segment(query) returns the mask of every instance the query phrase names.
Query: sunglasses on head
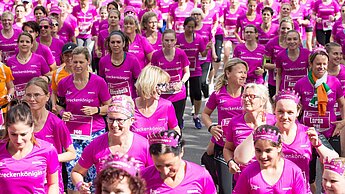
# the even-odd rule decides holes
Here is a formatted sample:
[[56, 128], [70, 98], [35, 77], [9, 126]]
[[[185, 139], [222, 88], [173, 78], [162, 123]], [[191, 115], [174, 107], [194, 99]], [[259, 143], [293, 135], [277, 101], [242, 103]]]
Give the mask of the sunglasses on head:
[[40, 29], [44, 29], [42, 28], [47, 29], [50, 27], [47, 25], [43, 25], [45, 26], [40, 26], [39, 25]]

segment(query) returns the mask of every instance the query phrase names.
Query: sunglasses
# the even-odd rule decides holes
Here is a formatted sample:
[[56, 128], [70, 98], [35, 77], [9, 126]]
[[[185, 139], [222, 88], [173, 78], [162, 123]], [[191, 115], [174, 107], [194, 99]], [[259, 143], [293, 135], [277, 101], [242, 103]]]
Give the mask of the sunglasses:
[[47, 25], [43, 25], [45, 26], [40, 26], [39, 25], [40, 29], [44, 29], [42, 28], [47, 29], [50, 27]]
[[53, 23], [52, 26], [57, 26], [55, 27], [59, 26], [59, 23]]

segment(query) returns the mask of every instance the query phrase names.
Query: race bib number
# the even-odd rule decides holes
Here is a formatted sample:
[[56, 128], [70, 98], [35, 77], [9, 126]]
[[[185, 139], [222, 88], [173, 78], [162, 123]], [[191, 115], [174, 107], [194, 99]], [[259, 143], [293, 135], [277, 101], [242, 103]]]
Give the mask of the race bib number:
[[180, 92], [182, 87], [184, 86], [182, 84], [182, 86], [179, 90], [175, 90], [177, 84], [181, 84], [181, 80], [180, 75], [170, 76], [170, 81], [168, 85], [166, 86], [165, 90], [162, 90], [162, 94], [175, 94]]
[[328, 20], [323, 20], [322, 23], [323, 31], [327, 31], [332, 30], [333, 22], [332, 22]]
[[322, 132], [326, 131], [330, 129], [330, 112], [326, 112], [325, 116], [319, 116], [318, 111], [305, 111], [303, 114], [303, 123], [307, 126], [314, 127], [318, 132]]
[[229, 26], [225, 26], [224, 33], [225, 37], [235, 37], [234, 33], [235, 31], [235, 29], [234, 29]]
[[226, 142], [226, 137], [224, 133], [224, 131], [227, 131], [223, 129], [227, 127], [228, 127], [231, 120], [231, 118], [224, 118], [223, 120], [222, 118], [221, 125], [223, 132], [223, 136], [222, 137], [224, 142]]
[[128, 81], [124, 81], [126, 82], [114, 83], [108, 83], [109, 91], [111, 95], [111, 96], [122, 95], [126, 95], [131, 96], [131, 93]]
[[195, 71], [196, 69], [196, 61], [197, 63], [196, 57], [188, 57], [188, 58], [190, 62], [190, 66], [189, 67], [190, 71]]
[[72, 139], [85, 140], [91, 140], [92, 126], [93, 121], [93, 117], [92, 116], [80, 115], [73, 115], [70, 120], [65, 122], [70, 132]]
[[293, 89], [298, 80], [302, 78], [303, 77], [305, 76], [297, 76], [285, 75], [284, 84], [284, 88], [285, 90], [289, 89]]
[[19, 85], [15, 85], [14, 88], [15, 91], [14, 94], [17, 99], [22, 99], [25, 93], [25, 90], [26, 84], [17, 84]]
[[336, 102], [334, 106], [334, 110], [337, 117], [341, 116], [341, 115], [338, 103]]

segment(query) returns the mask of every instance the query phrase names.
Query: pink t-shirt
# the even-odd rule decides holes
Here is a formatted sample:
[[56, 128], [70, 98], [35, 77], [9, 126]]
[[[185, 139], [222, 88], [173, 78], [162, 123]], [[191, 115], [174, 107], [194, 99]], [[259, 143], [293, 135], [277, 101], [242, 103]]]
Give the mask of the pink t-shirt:
[[[102, 160], [107, 159], [107, 157], [111, 156], [112, 154], [109, 148], [109, 141], [108, 132], [101, 135], [95, 139], [84, 149], [82, 154], [78, 162], [81, 167], [88, 169], [93, 165], [95, 165], [97, 172], [100, 172], [102, 165]], [[132, 157], [137, 161], [139, 165], [139, 169], [142, 170], [149, 166], [153, 164], [152, 159], [149, 152], [149, 145], [147, 140], [139, 135], [133, 133], [133, 138], [131, 146], [126, 154], [131, 157]]]
[[[57, 154], [61, 154], [72, 144], [72, 140], [70, 134], [70, 133], [65, 123], [53, 113], [49, 112], [47, 119], [43, 127], [40, 131], [35, 133], [35, 137], [46, 141], [50, 143], [56, 148], [57, 152]], [[62, 178], [62, 163], [60, 163], [59, 174], [59, 185], [60, 193], [64, 193], [64, 186]]]
[[[153, 43], [149, 42], [153, 48], [154, 50], [154, 52], [158, 50], [162, 49], [162, 34], [159, 30], [157, 33], [157, 38], [155, 43]], [[143, 31], [142, 36], [146, 37], [145, 31], [144, 33]]]
[[[322, 21], [321, 23], [316, 23], [316, 29], [322, 30], [323, 28], [324, 30], [327, 25], [327, 24], [324, 25], [325, 22], [330, 22], [329, 19], [329, 17], [330, 15], [335, 16], [340, 11], [340, 7], [338, 3], [336, 1], [332, 1], [329, 5], [325, 5], [321, 0], [317, 0], [314, 5], [313, 12], [317, 14], [315, 15], [323, 20]], [[330, 30], [332, 30], [332, 25], [331, 23], [329, 31]]]
[[25, 84], [31, 80], [32, 78], [37, 77], [44, 75], [50, 71], [49, 67], [43, 57], [34, 53], [33, 52], [31, 57], [26, 64], [22, 64], [18, 62], [16, 55], [13, 56], [8, 59], [7, 64], [11, 69], [14, 79], [13, 83], [15, 84], [13, 85]]
[[342, 18], [338, 19], [333, 25], [332, 30], [332, 35], [334, 40], [338, 39], [336, 37], [337, 33], [338, 33], [344, 30], [344, 27], [342, 23]]
[[175, 30], [176, 34], [180, 34], [184, 32], [184, 27], [183, 25], [186, 18], [191, 16], [191, 12], [194, 7], [194, 4], [188, 0], [186, 8], [183, 10], [181, 10], [177, 3], [171, 4], [169, 8], [169, 16], [173, 17], [172, 18], [173, 24], [172, 29]]
[[[345, 96], [345, 66], [342, 64], [339, 65], [340, 69], [339, 74], [336, 76], [340, 82], [341, 83], [341, 87], [344, 93]], [[335, 113], [337, 117], [337, 120], [341, 120], [341, 115], [338, 103], [335, 103]]]
[[194, 40], [190, 43], [186, 41], [184, 33], [177, 35], [177, 41], [176, 45], [179, 45], [179, 49], [180, 47], [186, 54], [189, 60], [190, 64], [190, 77], [197, 77], [202, 75], [202, 71], [201, 66], [199, 62], [199, 53], [203, 52], [204, 51], [206, 47], [205, 43], [203, 39], [199, 34], [195, 34]]
[[150, 61], [147, 60], [146, 56], [154, 51], [153, 47], [152, 46], [146, 38], [138, 34], [136, 34], [136, 36], [133, 42], [129, 45], [129, 49], [128, 51], [129, 53], [133, 53], [137, 58], [139, 62], [138, 64], [140, 68], [144, 68]]
[[[57, 66], [60, 66], [61, 64], [61, 59], [62, 49], [64, 45], [64, 42], [61, 40], [56, 38], [52, 38], [52, 42], [49, 48], [55, 60]], [[38, 42], [41, 42], [39, 41], [41, 40], [37, 39]]]
[[186, 164], [184, 178], [180, 184], [173, 188], [165, 184], [160, 176], [159, 172], [154, 165], [146, 168], [140, 173], [142, 178], [146, 181], [147, 194], [152, 193], [177, 194], [175, 193], [187, 193], [210, 194], [216, 194], [216, 189], [213, 182], [212, 178], [209, 173], [205, 168], [198, 165], [194, 163], [183, 160]]
[[77, 22], [77, 18], [73, 15], [72, 14], [68, 14], [68, 15], [65, 20], [64, 23], [66, 23], [72, 26], [73, 29], [76, 29], [78, 26]]
[[2, 51], [2, 62], [6, 63], [9, 58], [15, 54], [15, 51], [18, 46], [17, 40], [19, 35], [22, 31], [17, 29], [13, 29], [13, 35], [12, 37], [8, 39], [4, 37], [2, 33], [0, 33], [0, 51]]
[[240, 16], [237, 18], [237, 22], [236, 27], [240, 29], [239, 33], [238, 33], [241, 38], [243, 39], [244, 35], [243, 32], [244, 34], [244, 29], [248, 24], [252, 24], [256, 26], [262, 23], [262, 19], [260, 14], [256, 14], [256, 16], [254, 20], [253, 21], [249, 21], [249, 20], [246, 15], [246, 13], [244, 13], [244, 14]]
[[62, 40], [66, 42], [64, 43], [71, 42], [72, 42], [72, 38], [74, 35], [74, 30], [70, 23], [64, 22], [61, 27], [57, 34], [58, 34], [61, 39]]
[[278, 181], [273, 185], [269, 185], [264, 179], [262, 175], [259, 163], [255, 162], [248, 166], [241, 174], [241, 175], [237, 181], [233, 194], [261, 194], [265, 193], [286, 194], [298, 194], [307, 193], [305, 182], [301, 169], [292, 162], [286, 159], [282, 158], [284, 160], [284, 164], [283, 171]]
[[45, 184], [47, 176], [56, 172], [59, 168], [58, 156], [56, 150], [53, 145], [49, 143], [39, 139], [37, 141], [39, 146], [34, 145], [32, 151], [27, 155], [21, 159], [17, 160], [13, 158], [6, 148], [7, 142], [3, 140], [0, 144], [0, 185], [2, 192], [11, 193], [28, 193], [43, 194], [47, 193], [47, 188], [45, 188]]
[[143, 115], [138, 109], [136, 105], [135, 110], [135, 114], [134, 116], [135, 120], [131, 127], [131, 131], [140, 135], [146, 138], [147, 138], [149, 134], [154, 133], [165, 130], [172, 129], [178, 126], [177, 118], [176, 117], [175, 110], [171, 102], [168, 100], [161, 98], [159, 98], [157, 107], [155, 111], [152, 115], [148, 117]]
[[247, 83], [252, 83], [263, 84], [264, 82], [263, 77], [264, 76], [260, 75], [259, 76], [255, 74], [255, 69], [256, 71], [258, 67], [262, 67], [262, 63], [265, 52], [265, 47], [262, 45], [258, 44], [256, 49], [252, 51], [251, 51], [246, 47], [245, 43], [240, 43], [242, 44], [237, 44], [237, 45], [234, 50], [234, 57], [237, 57], [247, 62], [249, 67], [249, 69], [247, 75]]
[[111, 55], [109, 54], [101, 58], [99, 64], [99, 75], [105, 79], [108, 85], [110, 92], [110, 96], [121, 95], [125, 95], [132, 96], [133, 98], [137, 96], [134, 85], [136, 80], [141, 72], [141, 68], [136, 66], [139, 62], [135, 55], [129, 53], [125, 53], [125, 58], [123, 63], [118, 67], [112, 64], [111, 59]]
[[280, 90], [285, 89], [285, 90], [289, 89], [292, 90], [299, 79], [306, 76], [308, 72], [309, 61], [309, 57], [310, 51], [306, 49], [302, 48], [300, 48], [300, 53], [298, 57], [295, 61], [293, 61], [288, 57], [288, 53], [287, 49], [280, 51], [276, 59], [276, 68], [280, 68], [281, 70], [281, 77]]
[[[279, 52], [285, 49], [279, 45], [279, 36], [276, 36], [276, 37], [270, 40], [265, 46], [265, 55], [271, 58], [271, 63], [275, 63], [276, 59], [277, 56]], [[276, 70], [269, 70], [268, 84], [275, 86], [276, 84]]]
[[[298, 10], [294, 11], [294, 9], [291, 13], [290, 16], [294, 21], [298, 23], [298, 19], [303, 20], [304, 20], [309, 16], [310, 18], [310, 13], [308, 11], [304, 6], [300, 6]], [[298, 29], [296, 29], [300, 34], [302, 39], [305, 40], [306, 38], [306, 33], [305, 28], [311, 26], [309, 25], [304, 26], [302, 25], [298, 25]]]
[[89, 5], [89, 9], [84, 13], [81, 8], [80, 5], [76, 5], [78, 6], [73, 7], [72, 14], [77, 18], [77, 22], [79, 30], [79, 36], [78, 34], [77, 38], [82, 38], [84, 39], [91, 38], [91, 29], [96, 16], [97, 16], [97, 12], [95, 7], [93, 5]]
[[[284, 158], [289, 160], [296, 164], [302, 171], [302, 173], [306, 183], [309, 183], [309, 163], [311, 159], [312, 153], [312, 149], [313, 147], [306, 132], [308, 129], [308, 127], [304, 125], [297, 123], [297, 130], [296, 135], [294, 140], [290, 145], [283, 143], [282, 142]], [[310, 189], [309, 184], [306, 184], [306, 186], [308, 193], [310, 193]]]
[[98, 49], [102, 52], [102, 56], [104, 56], [108, 54], [108, 52], [105, 45], [106, 39], [109, 35], [109, 30], [107, 29], [103, 29], [105, 30], [101, 30], [98, 34], [98, 42], [97, 40]]
[[14, 4], [14, 0], [9, 0], [7, 3], [3, 1], [0, 2], [0, 13], [3, 13], [5, 11], [12, 11]]
[[237, 22], [237, 18], [238, 18], [244, 14], [246, 13], [246, 7], [242, 6], [239, 6], [235, 13], [231, 13], [230, 10], [230, 2], [227, 7], [224, 10], [224, 16], [223, 14], [224, 20], [224, 28], [223, 26], [224, 34], [224, 40], [227, 41], [231, 41], [236, 44], [238, 44], [238, 41], [234, 33], [236, 28]]
[[[210, 41], [215, 42], [214, 37], [212, 33], [212, 25], [210, 25], [202, 24], [202, 25], [201, 29], [197, 30], [195, 30], [195, 33], [198, 33], [203, 39], [205, 45], [207, 45]], [[199, 61], [200, 65], [201, 65], [206, 62], [212, 62], [212, 52], [213, 51], [209, 50], [206, 56], [207, 57], [202, 57], [200, 53], [199, 56]]]
[[140, 22], [141, 20], [143, 15], [147, 12], [154, 12], [157, 16], [158, 21], [162, 21], [162, 14], [160, 10], [158, 9], [148, 10], [147, 8], [145, 9], [140, 9], [139, 13], [138, 14], [138, 18]]
[[169, 10], [169, 6], [175, 2], [172, 0], [157, 0], [157, 6], [158, 6], [160, 11], [161, 11], [163, 19], [166, 20], [167, 20]]
[[131, 6], [135, 8], [137, 12], [135, 13], [137, 14], [139, 13], [139, 9], [142, 7], [143, 1], [141, 0], [124, 0], [124, 5], [129, 6]]
[[338, 32], [335, 37], [335, 42], [339, 43], [342, 47], [342, 52], [345, 53], [345, 30], [342, 30]]
[[[164, 50], [159, 50], [153, 53], [151, 64], [152, 62], [152, 65], [157, 66], [161, 68], [167, 72], [170, 76], [170, 83], [175, 83], [180, 82], [183, 77], [184, 73], [183, 69], [188, 66], [189, 66], [190, 63], [187, 56], [183, 50], [179, 48], [175, 48], [175, 53], [174, 58], [172, 61], [168, 61], [165, 57], [163, 51]], [[182, 84], [182, 86], [181, 91], [176, 93], [177, 94], [165, 94], [161, 95], [161, 97], [167, 99], [172, 102], [176, 102], [178, 101], [186, 98], [186, 89], [184, 84]]]
[[[77, 115], [84, 115], [84, 113], [80, 110], [84, 107], [82, 106], [100, 107], [102, 103], [108, 101], [111, 97], [109, 93], [108, 87], [104, 79], [92, 73], [90, 73], [89, 81], [83, 89], [79, 90], [75, 86], [73, 82], [74, 78], [73, 74], [68, 76], [60, 81], [58, 85], [58, 96], [65, 98], [66, 104], [66, 111], [70, 112]], [[98, 114], [92, 115], [93, 119], [92, 126], [92, 132], [96, 132], [105, 128], [105, 122], [102, 116]]]
[[[216, 91], [211, 94], [205, 106], [211, 110], [215, 110], [217, 107], [218, 117], [218, 124], [220, 125], [225, 122], [224, 119], [230, 119], [235, 116], [238, 115], [242, 114], [243, 110], [243, 108], [241, 102], [241, 97], [234, 98], [228, 94], [227, 90], [227, 86], [222, 86], [219, 91]], [[214, 141], [216, 140], [212, 137], [211, 141], [214, 142], [223, 147], [225, 143], [223, 139], [218, 140], [220, 141]]]
[[266, 32], [265, 33], [261, 27], [261, 24], [257, 25], [256, 27], [258, 31], [258, 43], [263, 45], [267, 44], [268, 41], [272, 39], [276, 36], [278, 35], [278, 33], [279, 25], [274, 23], [272, 23], [270, 29]]
[[[53, 64], [55, 62], [56, 62], [52, 53], [52, 52], [48, 46], [44, 45], [39, 43], [36, 51], [34, 52], [39, 55], [40, 55], [44, 58], [46, 62], [49, 66]], [[61, 49], [62, 51], [62, 48]]]
[[331, 136], [336, 126], [330, 122], [336, 121], [336, 117], [334, 109], [335, 104], [339, 98], [343, 97], [344, 95], [341, 85], [339, 81], [336, 77], [332, 76], [327, 76], [327, 84], [332, 91], [329, 95], [328, 93], [327, 113], [326, 116], [322, 117], [319, 116], [317, 107], [315, 108], [309, 106], [309, 103], [313, 96], [315, 91], [314, 86], [310, 82], [307, 76], [298, 80], [295, 86], [295, 90], [301, 98], [301, 102], [304, 113], [300, 122], [308, 126], [315, 126], [316, 130], [323, 134], [328, 138]]

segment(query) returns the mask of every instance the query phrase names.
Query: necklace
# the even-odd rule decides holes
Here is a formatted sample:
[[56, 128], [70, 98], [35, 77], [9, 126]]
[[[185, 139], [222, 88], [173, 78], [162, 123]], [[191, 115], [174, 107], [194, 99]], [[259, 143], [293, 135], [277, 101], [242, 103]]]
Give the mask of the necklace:
[[122, 56], [121, 58], [117, 60], [112, 57], [111, 60], [112, 64], [116, 66], [120, 66], [123, 62], [124, 61], [124, 57]]
[[17, 57], [18, 61], [22, 63], [24, 63], [29, 62], [27, 61], [31, 58], [32, 54], [31, 52], [30, 55], [28, 57], [20, 56], [18, 53]]

